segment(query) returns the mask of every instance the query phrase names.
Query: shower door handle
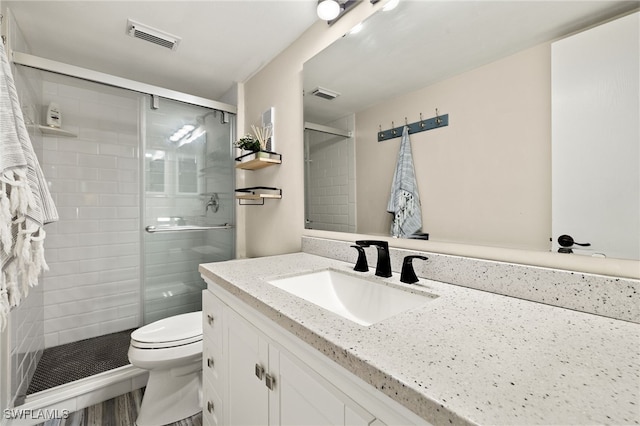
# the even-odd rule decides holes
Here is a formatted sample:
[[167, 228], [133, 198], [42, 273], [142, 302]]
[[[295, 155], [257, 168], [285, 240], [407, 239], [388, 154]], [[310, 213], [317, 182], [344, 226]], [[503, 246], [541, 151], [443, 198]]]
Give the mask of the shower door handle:
[[221, 225], [207, 226], [196, 226], [192, 225], [176, 226], [162, 226], [158, 227], [154, 225], [149, 225], [145, 227], [145, 231], [149, 233], [166, 232], [175, 232], [196, 231], [200, 231], [222, 229], [233, 229], [234, 225], [226, 223]]

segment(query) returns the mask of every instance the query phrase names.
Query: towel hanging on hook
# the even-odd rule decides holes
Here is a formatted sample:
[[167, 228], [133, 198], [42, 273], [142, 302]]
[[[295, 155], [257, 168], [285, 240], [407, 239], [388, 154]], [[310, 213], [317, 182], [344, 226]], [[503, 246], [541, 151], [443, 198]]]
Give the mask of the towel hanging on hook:
[[406, 238], [417, 232], [421, 231], [422, 225], [421, 205], [412, 156], [411, 144], [408, 131], [408, 126], [404, 126], [394, 174], [391, 187], [391, 192], [387, 207], [387, 211], [393, 215], [392, 223], [390, 232], [393, 237], [401, 237]]

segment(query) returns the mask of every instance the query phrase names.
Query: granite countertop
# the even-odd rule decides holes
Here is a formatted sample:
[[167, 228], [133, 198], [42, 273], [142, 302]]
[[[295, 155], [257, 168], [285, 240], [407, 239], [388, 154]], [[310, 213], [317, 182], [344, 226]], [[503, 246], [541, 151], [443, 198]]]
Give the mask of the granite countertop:
[[[526, 425], [640, 424], [640, 324], [617, 320], [424, 279], [417, 285], [400, 284], [398, 272], [388, 279], [376, 278], [373, 273], [355, 273], [351, 264], [306, 253], [294, 254], [205, 264], [200, 266], [201, 273], [368, 383], [433, 424]], [[367, 327], [361, 326], [294, 296], [267, 283], [267, 279], [312, 271], [329, 268], [399, 286], [418, 292], [424, 291], [439, 296], [422, 307], [402, 313]]]

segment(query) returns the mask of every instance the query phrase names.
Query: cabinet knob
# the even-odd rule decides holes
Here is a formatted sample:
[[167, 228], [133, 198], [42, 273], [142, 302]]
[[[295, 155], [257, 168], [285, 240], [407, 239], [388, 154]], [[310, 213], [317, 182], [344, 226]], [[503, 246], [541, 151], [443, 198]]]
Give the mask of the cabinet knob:
[[211, 325], [212, 325], [214, 321], [214, 317], [211, 315], [207, 315], [208, 324]]
[[214, 366], [214, 361], [212, 357], [209, 357], [207, 360], [207, 365], [209, 368], [213, 368]]
[[258, 379], [261, 380], [263, 379], [265, 370], [263, 369], [265, 368], [258, 364], [256, 364], [255, 367], [255, 374]]
[[213, 413], [214, 409], [214, 405], [212, 401], [208, 401], [207, 404], [207, 410], [209, 413]]
[[265, 383], [268, 388], [268, 389], [273, 390], [275, 386], [275, 378], [269, 374], [267, 374], [265, 379]]

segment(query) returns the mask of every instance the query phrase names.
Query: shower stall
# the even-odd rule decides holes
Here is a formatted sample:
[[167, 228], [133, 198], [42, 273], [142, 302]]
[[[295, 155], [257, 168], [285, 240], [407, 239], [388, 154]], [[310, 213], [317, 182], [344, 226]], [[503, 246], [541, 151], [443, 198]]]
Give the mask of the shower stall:
[[[19, 88], [25, 118], [60, 217], [59, 221], [46, 227], [45, 254], [50, 270], [42, 275], [40, 286], [32, 290], [32, 303], [13, 312], [11, 352], [12, 365], [11, 394], [16, 405], [45, 393], [71, 379], [77, 379], [125, 364], [130, 330], [168, 316], [201, 310], [201, 292], [206, 286], [198, 272], [198, 264], [232, 259], [235, 255], [235, 218], [233, 141], [235, 125], [235, 108], [219, 103], [185, 102], [60, 74], [17, 65], [14, 75]], [[52, 102], [58, 104], [62, 117], [60, 129], [43, 126], [44, 112]], [[55, 353], [49, 366], [38, 371], [38, 364], [44, 363], [49, 352]], [[46, 377], [56, 371], [64, 378]], [[91, 352], [98, 352], [98, 359], [91, 360]]]

